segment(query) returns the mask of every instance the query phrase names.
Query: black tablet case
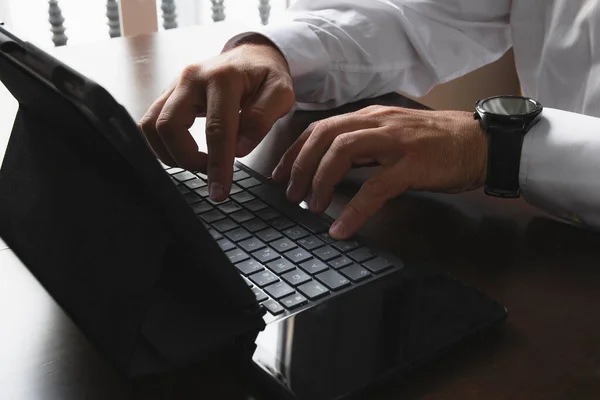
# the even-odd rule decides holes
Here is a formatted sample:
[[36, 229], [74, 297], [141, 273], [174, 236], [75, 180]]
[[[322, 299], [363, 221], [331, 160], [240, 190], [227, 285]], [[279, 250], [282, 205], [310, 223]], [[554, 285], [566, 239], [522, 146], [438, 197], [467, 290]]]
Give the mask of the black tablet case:
[[[222, 349], [234, 347], [241, 360], [250, 360], [257, 334], [264, 326], [261, 310], [252, 293], [155, 161], [155, 168], [165, 175], [160, 183], [165, 194], [161, 199], [140, 174], [78, 107], [57, 89], [38, 79], [0, 51], [0, 79], [20, 104], [0, 174], [0, 235], [51, 295], [87, 336], [121, 371], [130, 376], [168, 371], [200, 360]], [[95, 87], [98, 102], [114, 101], [101, 87]], [[131, 136], [132, 146], [150, 153], [142, 139]], [[138, 130], [133, 121], [125, 121], [125, 131], [137, 136]], [[173, 187], [165, 191], [165, 184]]]

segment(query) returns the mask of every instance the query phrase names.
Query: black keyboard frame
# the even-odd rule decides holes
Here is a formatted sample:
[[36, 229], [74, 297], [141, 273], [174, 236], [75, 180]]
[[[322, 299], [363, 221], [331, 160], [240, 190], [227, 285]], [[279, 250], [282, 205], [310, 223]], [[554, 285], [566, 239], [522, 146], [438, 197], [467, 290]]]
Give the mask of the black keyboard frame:
[[[219, 203], [208, 200], [207, 175], [164, 166], [174, 183], [209, 231], [241, 275], [266, 311], [264, 318], [267, 323], [295, 314], [337, 295], [403, 269], [403, 263], [393, 255], [377, 249], [358, 235], [350, 241], [333, 241], [326, 233], [334, 219], [325, 214], [316, 215], [305, 209], [286, 200], [284, 189], [237, 160], [234, 167], [234, 178], [233, 189], [226, 201]], [[257, 256], [265, 247], [252, 252], [239, 247], [252, 238], [256, 238], [266, 247], [272, 248], [272, 244], [286, 238], [296, 246], [293, 251], [302, 259], [296, 260], [282, 252], [277, 252], [277, 257], [267, 254]], [[246, 234], [237, 228], [255, 219], [267, 226], [254, 231], [245, 228]], [[266, 241], [261, 238], [268, 228], [280, 232], [277, 238]], [[282, 273], [268, 265], [277, 260], [286, 260], [287, 265]], [[304, 280], [295, 286], [290, 275], [292, 271], [301, 272]], [[314, 248], [315, 242], [309, 247], [303, 239], [316, 236], [323, 243]], [[340, 253], [332, 258], [323, 254], [330, 250]], [[273, 218], [273, 213], [264, 211], [270, 208], [281, 216]], [[261, 264], [250, 273], [247, 269], [257, 263]], [[240, 223], [229, 216], [240, 214]], [[317, 272], [309, 270], [307, 265], [316, 266]], [[298, 229], [287, 228], [291, 222]], [[293, 292], [286, 293], [286, 284]], [[263, 208], [257, 200], [265, 204], [268, 208]], [[255, 217], [249, 221], [248, 213]], [[325, 290], [321, 293], [316, 285]], [[228, 211], [222, 213], [219, 207]], [[294, 267], [293, 271], [289, 266], [290, 262]], [[335, 261], [336, 267], [329, 263]], [[307, 274], [311, 280], [305, 280]], [[247, 264], [251, 259], [254, 263]], [[244, 270], [239, 269], [243, 264]]]

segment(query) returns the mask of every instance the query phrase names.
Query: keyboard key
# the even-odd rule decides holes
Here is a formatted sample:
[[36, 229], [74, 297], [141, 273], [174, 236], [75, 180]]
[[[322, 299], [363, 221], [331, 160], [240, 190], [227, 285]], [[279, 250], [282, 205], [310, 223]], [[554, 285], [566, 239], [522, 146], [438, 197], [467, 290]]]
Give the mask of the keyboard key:
[[243, 189], [237, 185], [236, 184], [232, 184], [229, 195], [231, 195], [230, 196], [243, 191]]
[[212, 210], [213, 208], [211, 205], [203, 201], [198, 201], [200, 202], [193, 203], [191, 206], [194, 211], [196, 214], [200, 214]]
[[357, 249], [347, 253], [348, 256], [354, 260], [359, 263], [362, 263], [367, 260], [374, 257], [374, 256], [368, 248], [363, 247], [358, 249]]
[[243, 278], [245, 282], [248, 286], [248, 287], [253, 288], [254, 286], [247, 278], [243, 277]]
[[167, 166], [167, 172], [171, 175], [184, 171], [182, 168], [177, 167], [173, 167], [169, 168]]
[[257, 286], [262, 287], [266, 286], [272, 283], [279, 281], [279, 278], [268, 270], [263, 270], [263, 271], [255, 273], [249, 276], [249, 277]]
[[307, 303], [307, 299], [303, 296], [300, 294], [296, 293], [296, 294], [291, 295], [280, 300], [280, 301], [283, 305], [285, 307], [290, 310], [294, 309], [303, 305]]
[[268, 225], [263, 221], [256, 218], [253, 219], [245, 222], [241, 225], [249, 231], [253, 233], [259, 231], [268, 227]]
[[227, 202], [219, 204], [218, 209], [222, 212], [226, 214], [230, 214], [240, 210], [243, 208], [236, 203], [231, 201], [227, 201]]
[[276, 218], [280, 217], [280, 215], [278, 212], [271, 208], [267, 208], [262, 210], [261, 210], [256, 213], [257, 216], [265, 221], [270, 221]]
[[225, 239], [218, 240], [217, 243], [221, 249], [221, 250], [226, 251], [230, 250], [236, 247], [234, 243], [233, 244], [230, 240], [223, 238]]
[[341, 268], [349, 265], [352, 264], [352, 260], [345, 256], [343, 256], [329, 261], [328, 264], [334, 268], [336, 269], [340, 269]]
[[260, 249], [266, 246], [265, 245], [265, 244], [258, 239], [253, 237], [238, 243], [240, 244], [237, 244], [243, 249], [248, 252], [252, 252]]
[[249, 258], [249, 257], [246, 253], [241, 250], [237, 248], [230, 250], [225, 253], [231, 262], [235, 264], [236, 263], [243, 261]]
[[295, 225], [294, 224], [294, 223], [288, 219], [284, 217], [279, 217], [269, 222], [276, 229], [280, 231], [290, 228]]
[[248, 192], [244, 191], [238, 193], [231, 196], [231, 198], [241, 204], [243, 204], [256, 198], [253, 195]]
[[254, 293], [257, 301], [260, 302], [265, 300], [268, 298], [259, 288], [255, 287], [253, 287], [252, 290]]
[[261, 182], [255, 178], [251, 177], [250, 178], [244, 179], [237, 182], [237, 184], [246, 189], [256, 186], [261, 184]]
[[228, 218], [215, 222], [212, 226], [218, 231], [223, 233], [229, 231], [238, 227], [239, 225], [233, 221]]
[[268, 263], [267, 265], [272, 271], [278, 275], [280, 275], [287, 272], [292, 270], [295, 269], [295, 265], [288, 260], [283, 258], [282, 258], [275, 260]]
[[241, 170], [234, 173], [233, 174], [233, 181], [236, 181], [248, 178], [250, 175], [244, 171], [241, 171]]
[[183, 194], [183, 196], [187, 203], [191, 204], [196, 202], [201, 201], [201, 197], [199, 196], [194, 192], [187, 192]]
[[347, 252], [355, 249], [360, 246], [360, 243], [356, 240], [346, 240], [342, 241], [337, 241], [332, 244], [332, 246], [341, 252]]
[[367, 268], [371, 271], [376, 274], [384, 271], [392, 267], [392, 264], [388, 261], [380, 257], [377, 257], [373, 259], [363, 263], [363, 266]]
[[297, 247], [297, 245], [288, 239], [287, 238], [284, 238], [280, 239], [270, 243], [271, 246], [276, 250], [280, 252], [284, 252], [293, 249]]
[[262, 240], [267, 243], [282, 237], [282, 234], [272, 228], [268, 228], [268, 229], [257, 232], [256, 235]]
[[334, 249], [330, 246], [325, 246], [320, 248], [313, 250], [313, 254], [319, 258], [324, 261], [328, 261], [339, 256], [341, 254], [336, 250]]
[[226, 236], [231, 240], [235, 242], [238, 242], [246, 239], [252, 236], [251, 235], [247, 230], [246, 230], [240, 227], [233, 230], [225, 233], [225, 237]]
[[292, 250], [284, 254], [284, 256], [294, 263], [298, 264], [311, 258], [312, 258], [312, 255], [307, 251], [303, 249], [299, 248]]
[[327, 265], [321, 261], [316, 259], [314, 259], [302, 263], [299, 265], [303, 270], [312, 275], [313, 275], [328, 269]]
[[270, 206], [278, 210], [283, 214], [292, 219], [312, 233], [318, 233], [326, 231], [329, 227], [329, 224], [325, 222], [322, 218], [305, 210], [300, 207], [290, 204], [286, 197], [285, 192], [270, 185], [260, 185], [249, 189], [250, 192]]
[[194, 179], [197, 179], [195, 175], [192, 173], [188, 171], [182, 171], [184, 172], [180, 172], [173, 175], [171, 176], [173, 177], [179, 181], [182, 182]]
[[273, 284], [266, 287], [265, 290], [272, 298], [278, 300], [290, 294], [294, 293], [294, 289], [287, 284], [283, 282], [278, 282]]
[[253, 212], [257, 212], [266, 208], [267, 208], [267, 205], [261, 201], [257, 199], [248, 202], [244, 204], [244, 207]]
[[298, 289], [300, 291], [307, 297], [312, 300], [320, 298], [329, 294], [329, 290], [323, 285], [317, 281], [310, 281], [299, 286]]
[[284, 308], [278, 303], [275, 301], [271, 299], [270, 299], [266, 301], [261, 304], [273, 315], [277, 315], [280, 314], [284, 312]]
[[205, 186], [198, 189], [195, 189], [194, 192], [198, 195], [204, 198], [208, 197], [209, 195], [208, 186]]
[[332, 270], [328, 270], [317, 275], [316, 278], [323, 283], [329, 288], [334, 291], [339, 290], [346, 287], [350, 285], [350, 281], [345, 277], [336, 271]]
[[235, 172], [240, 171], [240, 168], [235, 165], [233, 167], [233, 171]]
[[185, 194], [189, 193], [189, 189], [185, 186], [183, 185], [178, 185], [177, 188], [180, 193], [185, 195]]
[[312, 250], [321, 246], [324, 245], [324, 242], [317, 238], [313, 236], [309, 236], [304, 238], [297, 241], [297, 243], [308, 250]]
[[330, 244], [334, 242], [334, 239], [331, 238], [327, 232], [325, 232], [318, 235], [318, 237], [323, 241], [328, 244]]
[[308, 231], [307, 231], [303, 228], [298, 226], [294, 226], [294, 227], [289, 228], [282, 231], [283, 234], [289, 237], [294, 240], [296, 240], [300, 239], [309, 235]]
[[261, 262], [266, 264], [267, 263], [280, 257], [280, 256], [276, 251], [269, 247], [266, 247], [262, 249], [252, 253], [253, 258], [254, 257]]
[[371, 273], [365, 268], [357, 264], [353, 264], [340, 270], [340, 272], [354, 282], [359, 282], [370, 277]]
[[297, 270], [290, 271], [281, 276], [285, 281], [294, 286], [297, 286], [304, 283], [309, 281], [311, 278], [307, 273], [299, 269], [295, 269]]
[[254, 215], [248, 211], [243, 209], [241, 210], [236, 212], [230, 215], [231, 218], [235, 221], [239, 223], [242, 223], [250, 220], [254, 218]]
[[219, 205], [224, 204], [227, 202], [227, 198], [226, 200], [219, 201], [215, 201], [211, 199], [209, 198], [211, 197], [208, 197], [204, 199], [214, 206], [218, 206]]
[[190, 189], [194, 190], [205, 186], [208, 185], [204, 181], [198, 178], [194, 178], [194, 179], [184, 182], [184, 185]]
[[208, 179], [207, 175], [204, 174], [200, 172], [196, 172], [195, 175], [196, 175], [202, 179], [206, 181], [208, 180]]
[[222, 235], [217, 231], [213, 229], [209, 229], [209, 233], [210, 233], [214, 240], [218, 240], [218, 239], [222, 238]]
[[208, 212], [207, 212], [200, 215], [200, 217], [206, 222], [210, 224], [226, 217], [222, 213], [217, 210], [213, 210]]
[[235, 266], [241, 273], [245, 275], [249, 275], [263, 270], [264, 266], [260, 263], [255, 260], [251, 259], [235, 264]]

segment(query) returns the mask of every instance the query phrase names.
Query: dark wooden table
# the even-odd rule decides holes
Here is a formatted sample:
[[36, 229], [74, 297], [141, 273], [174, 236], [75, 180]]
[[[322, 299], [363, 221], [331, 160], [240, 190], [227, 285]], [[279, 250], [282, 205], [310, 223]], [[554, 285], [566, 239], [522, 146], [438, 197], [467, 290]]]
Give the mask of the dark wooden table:
[[[509, 310], [509, 317], [504, 327], [458, 348], [445, 357], [376, 392], [371, 399], [414, 398], [488, 399], [537, 398], [599, 398], [600, 391], [600, 236], [556, 221], [531, 207], [522, 200], [506, 201], [488, 198], [480, 191], [458, 195], [406, 194], [388, 204], [364, 229], [364, 233], [383, 243], [406, 261], [416, 260], [430, 262], [505, 304]], [[252, 389], [239, 377], [216, 366], [209, 366], [169, 379], [152, 381], [133, 386], [120, 380], [98, 352], [93, 348], [9, 249], [0, 250], [0, 399], [105, 399], [136, 398], [153, 399], [250, 398]], [[230, 25], [186, 29], [127, 39], [116, 39], [92, 45], [55, 49], [54, 54], [108, 88], [137, 120], [148, 106], [185, 65], [216, 54], [226, 39], [241, 28]], [[267, 174], [282, 151], [311, 120], [324, 117], [326, 113], [296, 113], [279, 122], [262, 146], [248, 158], [249, 165]], [[3, 154], [17, 104], [0, 85], [0, 154]], [[335, 216], [356, 188], [361, 176], [353, 176], [343, 185], [328, 212]], [[377, 101], [400, 105], [415, 105], [398, 96], [388, 96]], [[200, 122], [194, 131], [203, 147], [202, 127]]]

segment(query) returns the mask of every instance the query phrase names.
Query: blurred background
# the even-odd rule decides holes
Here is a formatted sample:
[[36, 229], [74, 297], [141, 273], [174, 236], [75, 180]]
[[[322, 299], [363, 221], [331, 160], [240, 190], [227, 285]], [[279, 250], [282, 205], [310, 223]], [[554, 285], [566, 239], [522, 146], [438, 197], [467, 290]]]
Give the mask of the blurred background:
[[[116, 37], [203, 25], [224, 21], [249, 27], [276, 22], [295, 0], [0, 0], [0, 20], [21, 36], [43, 48], [58, 46], [84, 45]], [[416, 99], [424, 104], [435, 109], [453, 109], [471, 111], [476, 100], [493, 95], [506, 94], [518, 94], [520, 90], [511, 48], [500, 60], [446, 84], [436, 86], [426, 96]]]
[[[4, 21], [6, 25], [26, 35], [29, 40], [41, 47], [53, 47], [52, 23], [58, 28], [62, 27], [67, 40], [65, 44], [70, 45], [94, 42], [110, 38], [109, 15], [114, 22], [119, 21], [119, 3], [126, 7], [128, 3], [152, 3], [156, 9], [158, 30], [206, 24], [225, 18], [229, 22], [239, 22], [251, 26], [277, 19], [294, 0], [173, 0], [167, 1], [155, 0], [0, 0], [0, 21]], [[167, 21], [163, 19], [166, 15]], [[63, 22], [59, 25], [61, 18]]]

